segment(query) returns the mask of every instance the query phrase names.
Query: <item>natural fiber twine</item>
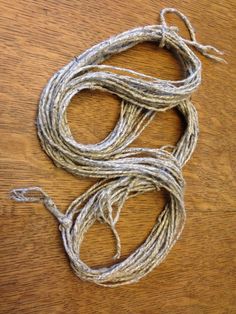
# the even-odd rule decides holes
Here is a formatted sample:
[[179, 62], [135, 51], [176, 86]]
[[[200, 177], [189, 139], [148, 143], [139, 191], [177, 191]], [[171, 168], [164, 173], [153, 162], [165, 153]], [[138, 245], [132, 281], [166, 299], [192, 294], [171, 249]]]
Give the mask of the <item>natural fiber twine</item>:
[[[43, 148], [57, 166], [79, 176], [103, 178], [98, 183], [72, 202], [65, 214], [61, 213], [50, 197], [39, 187], [16, 189], [12, 191], [11, 198], [21, 202], [42, 202], [59, 221], [64, 246], [75, 272], [81, 279], [105, 286], [116, 286], [136, 282], [159, 264], [166, 256], [180, 235], [185, 222], [184, 191], [184, 180], [182, 174], [182, 168], [192, 155], [198, 139], [198, 122], [197, 113], [191, 101], [191, 96], [201, 83], [201, 62], [189, 47], [194, 47], [205, 56], [218, 61], [224, 60], [209, 53], [209, 51], [220, 52], [212, 46], [205, 46], [197, 42], [194, 31], [187, 17], [175, 9], [167, 8], [160, 12], [161, 25], [140, 27], [120, 34], [96, 45], [74, 59], [52, 77], [42, 93], [39, 105], [37, 125], [39, 137]], [[142, 245], [135, 250], [128, 258], [109, 267], [91, 268], [80, 259], [80, 246], [86, 232], [96, 220], [108, 224], [113, 232], [117, 242], [117, 251], [115, 258], [120, 258], [121, 246], [116, 226], [124, 202], [129, 198], [144, 192], [165, 189], [169, 194], [169, 200], [152, 230]], [[67, 121], [66, 110], [73, 96], [85, 89], [102, 90], [117, 95], [121, 100], [121, 108], [120, 117], [113, 131], [102, 142], [92, 145], [84, 145], [76, 142], [71, 134]], [[184, 70], [185, 78], [179, 81], [163, 80], [126, 69], [99, 64], [113, 55], [119, 53], [145, 41], [151, 41], [171, 51], [180, 61]], [[136, 138], [159, 111], [165, 111], [175, 106], [185, 118], [187, 126], [185, 131], [176, 146], [172, 148], [172, 153], [168, 152], [169, 147], [155, 148], [128, 148], [129, 144]], [[190, 41], [180, 36], [177, 28], [167, 26], [164, 15], [171, 12], [176, 14], [185, 22], [190, 34]]]

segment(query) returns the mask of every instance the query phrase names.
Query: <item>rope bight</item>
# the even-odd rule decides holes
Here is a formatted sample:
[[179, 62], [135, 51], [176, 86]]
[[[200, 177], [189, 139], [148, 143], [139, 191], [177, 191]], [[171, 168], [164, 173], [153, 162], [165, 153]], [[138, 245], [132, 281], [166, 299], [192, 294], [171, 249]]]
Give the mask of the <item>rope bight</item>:
[[[161, 25], [144, 26], [124, 32], [94, 46], [75, 58], [52, 77], [42, 93], [39, 105], [37, 122], [38, 132], [42, 147], [56, 165], [77, 176], [94, 177], [102, 179], [85, 193], [74, 200], [64, 215], [58, 208], [49, 196], [39, 187], [24, 188], [12, 190], [11, 197], [18, 202], [42, 202], [51, 213], [58, 219], [64, 246], [73, 269], [79, 278], [105, 286], [116, 286], [136, 282], [159, 264], [166, 256], [180, 235], [183, 228], [186, 216], [183, 197], [184, 183], [182, 168], [192, 155], [198, 139], [198, 119], [196, 110], [191, 101], [192, 94], [201, 83], [201, 62], [189, 47], [193, 47], [205, 56], [218, 61], [225, 61], [209, 51], [221, 54], [215, 47], [202, 45], [196, 40], [195, 33], [187, 17], [173, 7], [161, 10], [160, 17]], [[91, 268], [80, 259], [80, 246], [85, 234], [96, 220], [109, 224], [116, 239], [117, 251], [115, 258], [120, 258], [121, 248], [119, 236], [116, 229], [116, 224], [125, 201], [141, 193], [163, 189], [169, 193], [169, 199], [152, 230], [143, 243], [125, 259], [109, 267]], [[67, 121], [66, 110], [73, 96], [84, 89], [101, 90], [117, 95], [121, 100], [120, 116], [112, 132], [101, 143], [85, 145], [76, 142], [72, 135]], [[138, 44], [146, 41], [153, 42], [169, 50], [180, 60], [185, 74], [184, 79], [176, 81], [164, 80], [135, 72], [129, 69], [100, 64], [105, 60]], [[170, 153], [166, 147], [158, 148], [131, 148], [127, 146], [134, 141], [159, 111], [165, 111], [171, 108], [177, 108], [186, 120], [186, 130]], [[180, 36], [176, 27], [168, 26], [165, 19], [166, 13], [174, 13], [183, 20], [190, 34], [189, 40]]]

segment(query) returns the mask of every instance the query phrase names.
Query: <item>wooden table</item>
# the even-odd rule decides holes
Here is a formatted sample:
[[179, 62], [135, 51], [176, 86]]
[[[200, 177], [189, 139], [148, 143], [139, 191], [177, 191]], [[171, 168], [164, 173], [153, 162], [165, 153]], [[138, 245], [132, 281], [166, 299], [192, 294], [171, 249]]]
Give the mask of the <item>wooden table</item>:
[[[233, 0], [221, 1], [192, 0], [180, 1], [159, 1], [137, 0], [131, 1], [113, 0], [64, 0], [14, 1], [0, 0], [1, 15], [0, 24], [1, 47], [0, 62], [1, 114], [0, 118], [1, 134], [0, 192], [1, 196], [1, 260], [0, 267], [1, 289], [1, 313], [169, 313], [173, 314], [236, 313], [236, 267], [235, 253], [236, 247], [235, 174], [236, 140], [235, 113], [235, 7]], [[92, 45], [114, 34], [142, 25], [159, 23], [158, 11], [166, 6], [176, 7], [188, 16], [195, 27], [199, 42], [214, 45], [225, 51], [227, 65], [214, 62], [199, 55], [203, 63], [203, 79], [201, 87], [192, 97], [198, 111], [201, 131], [198, 145], [193, 157], [183, 170], [187, 184], [185, 197], [187, 212], [187, 223], [181, 238], [163, 263], [137, 284], [111, 289], [80, 281], [72, 272], [62, 245], [57, 222], [40, 204], [17, 204], [9, 199], [9, 190], [15, 187], [39, 185], [52, 196], [59, 208], [65, 210], [72, 200], [97, 181], [75, 177], [56, 167], [41, 149], [36, 133], [35, 120], [40, 92], [53, 73]], [[85, 91], [74, 98], [68, 112], [71, 129], [76, 139], [83, 143], [95, 143], [100, 141], [112, 130], [119, 114], [119, 99], [106, 93]], [[145, 239], [164, 204], [166, 197], [164, 193], [157, 194], [153, 192], [128, 200], [123, 209], [118, 227], [121, 238], [123, 259]], [[145, 43], [110, 59], [107, 64], [122, 66], [166, 79], [176, 79], [181, 77], [181, 67], [172, 55], [155, 44]], [[152, 123], [132, 145], [142, 147], [158, 147], [168, 144], [175, 144], [184, 129], [182, 118], [173, 110], [158, 115]], [[82, 258], [92, 266], [111, 264], [114, 252], [114, 240], [108, 227], [97, 223], [88, 233], [82, 248]], [[176, 17], [168, 16], [168, 22], [179, 27], [184, 37], [188, 35], [183, 25]]]

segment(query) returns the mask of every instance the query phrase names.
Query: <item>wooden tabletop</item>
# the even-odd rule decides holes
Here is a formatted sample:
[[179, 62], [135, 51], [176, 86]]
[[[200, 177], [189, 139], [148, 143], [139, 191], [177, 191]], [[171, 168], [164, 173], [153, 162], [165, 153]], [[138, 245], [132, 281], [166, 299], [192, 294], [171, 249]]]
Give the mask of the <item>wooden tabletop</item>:
[[[0, 131], [0, 182], [1, 243], [0, 247], [1, 313], [144, 313], [197, 314], [208, 313], [231, 314], [236, 313], [236, 218], [235, 161], [236, 157], [235, 94], [235, 7], [233, 0], [220, 1], [198, 0], [177, 1], [125, 0], [64, 0], [14, 1], [0, 0], [1, 17], [0, 22], [0, 94], [1, 100]], [[183, 169], [186, 184], [185, 201], [187, 212], [187, 223], [180, 239], [163, 263], [138, 283], [117, 288], [104, 288], [79, 280], [72, 271], [62, 245], [57, 222], [41, 204], [19, 204], [9, 200], [9, 189], [25, 186], [40, 186], [52, 197], [61, 210], [65, 210], [72, 200], [82, 193], [97, 180], [77, 178], [56, 167], [41, 149], [36, 133], [35, 120], [40, 93], [52, 74], [86, 49], [110, 36], [138, 26], [159, 23], [159, 11], [166, 6], [176, 7], [188, 16], [196, 30], [196, 34], [200, 43], [213, 45], [224, 51], [228, 64], [216, 63], [198, 54], [203, 64], [203, 76], [202, 85], [192, 98], [199, 114], [200, 136], [197, 148], [192, 158]], [[85, 91], [75, 96], [68, 110], [68, 117], [74, 137], [81, 143], [97, 143], [106, 137], [114, 126], [119, 114], [120, 100], [108, 93]], [[128, 200], [124, 207], [117, 228], [122, 242], [122, 258], [126, 257], [144, 240], [164, 205], [167, 195], [153, 192]], [[105, 63], [127, 67], [157, 77], [174, 80], [182, 77], [180, 65], [172, 55], [155, 44], [145, 43], [112, 58]], [[165, 113], [160, 113], [132, 145], [138, 147], [158, 147], [168, 144], [175, 144], [186, 127], [182, 118], [174, 109]], [[107, 225], [97, 223], [89, 230], [82, 247], [81, 258], [91, 266], [111, 265], [115, 242]], [[170, 15], [167, 23], [179, 26], [182, 36], [188, 36], [183, 24], [176, 18]]]

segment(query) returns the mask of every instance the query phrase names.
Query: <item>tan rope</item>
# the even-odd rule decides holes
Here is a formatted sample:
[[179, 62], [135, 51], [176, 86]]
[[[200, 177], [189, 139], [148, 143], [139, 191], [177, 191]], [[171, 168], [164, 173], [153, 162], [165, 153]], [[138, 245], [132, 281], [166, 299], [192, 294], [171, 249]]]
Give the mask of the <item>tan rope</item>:
[[[161, 11], [160, 15], [161, 25], [140, 27], [120, 34], [96, 45], [77, 57], [53, 76], [42, 93], [39, 106], [37, 124], [39, 137], [43, 148], [57, 166], [79, 176], [104, 178], [71, 203], [65, 214], [60, 211], [48, 195], [39, 187], [15, 189], [10, 196], [17, 201], [28, 202], [42, 202], [59, 221], [64, 245], [74, 271], [81, 279], [91, 281], [103, 286], [115, 286], [135, 282], [148, 273], [164, 259], [178, 238], [183, 228], [185, 220], [185, 212], [183, 196], [184, 182], [181, 169], [191, 156], [196, 146], [198, 135], [198, 122], [197, 113], [191, 101], [191, 96], [201, 82], [201, 62], [188, 46], [192, 46], [204, 55], [219, 62], [224, 60], [208, 52], [221, 53], [212, 46], [205, 46], [197, 42], [194, 31], [187, 17], [176, 9], [168, 8]], [[114, 258], [119, 258], [121, 253], [121, 245], [116, 226], [122, 207], [127, 199], [141, 193], [164, 188], [170, 195], [169, 200], [152, 230], [143, 244], [132, 253], [128, 258], [109, 267], [91, 268], [80, 259], [80, 246], [85, 234], [94, 222], [98, 220], [109, 225], [117, 241], [117, 252]], [[98, 89], [117, 95], [121, 100], [121, 110], [119, 119], [113, 131], [100, 144], [84, 145], [76, 142], [71, 133], [67, 121], [66, 110], [73, 96], [85, 89]], [[183, 66], [185, 77], [180, 81], [163, 80], [126, 69], [100, 64], [113, 55], [146, 41], [152, 41], [174, 53]], [[184, 133], [170, 154], [165, 146], [161, 148], [128, 148], [129, 144], [134, 141], [159, 111], [165, 111], [175, 106], [185, 118], [187, 126]], [[185, 22], [190, 34], [190, 40], [180, 37], [177, 27], [170, 27], [166, 24], [165, 15], [171, 12], [176, 14]]]

